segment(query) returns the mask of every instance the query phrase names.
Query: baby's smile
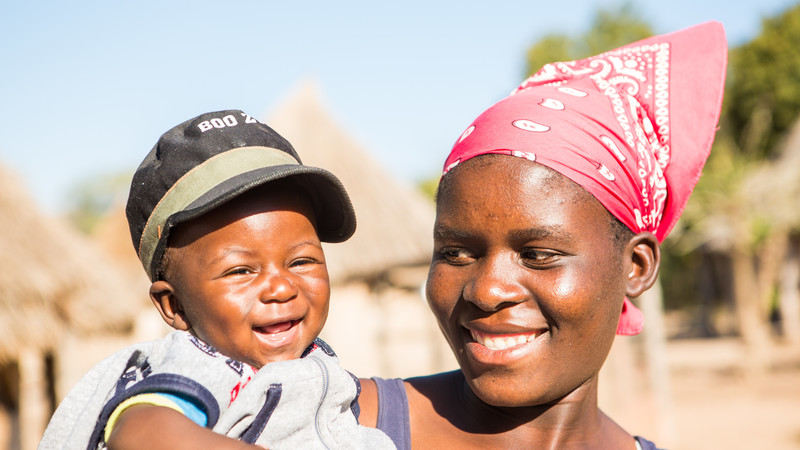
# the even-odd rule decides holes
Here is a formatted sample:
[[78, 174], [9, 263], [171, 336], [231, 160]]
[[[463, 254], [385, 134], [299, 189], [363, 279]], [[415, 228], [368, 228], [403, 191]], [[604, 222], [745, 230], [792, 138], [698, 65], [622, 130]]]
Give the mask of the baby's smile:
[[263, 343], [271, 347], [282, 347], [294, 341], [298, 334], [299, 325], [302, 319], [297, 319], [293, 320], [288, 320], [261, 326], [254, 326], [253, 330]]
[[256, 332], [267, 334], [275, 334], [287, 331], [298, 324], [301, 321], [300, 320], [290, 320], [263, 326], [253, 327]]

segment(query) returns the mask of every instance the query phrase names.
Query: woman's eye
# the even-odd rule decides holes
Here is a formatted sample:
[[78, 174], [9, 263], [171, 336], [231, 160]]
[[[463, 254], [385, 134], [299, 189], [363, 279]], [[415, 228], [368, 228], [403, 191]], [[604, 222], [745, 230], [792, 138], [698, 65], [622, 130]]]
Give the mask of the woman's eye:
[[441, 257], [449, 263], [452, 264], [465, 264], [472, 260], [472, 254], [465, 249], [461, 248], [449, 247], [444, 247], [440, 252]]
[[532, 249], [525, 249], [520, 252], [521, 258], [527, 263], [533, 265], [542, 265], [549, 264], [555, 262], [558, 258], [559, 254], [551, 251], [547, 251]]

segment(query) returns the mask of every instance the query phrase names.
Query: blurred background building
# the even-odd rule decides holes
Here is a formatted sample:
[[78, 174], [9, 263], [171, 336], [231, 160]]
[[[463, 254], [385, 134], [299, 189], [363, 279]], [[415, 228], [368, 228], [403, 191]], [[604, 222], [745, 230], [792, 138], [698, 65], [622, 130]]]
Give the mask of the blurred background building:
[[[146, 298], [149, 284], [133, 251], [123, 210], [132, 170], [160, 133], [188, 117], [214, 109], [241, 108], [254, 114], [273, 104], [261, 118], [292, 142], [305, 162], [327, 168], [339, 176], [352, 197], [358, 218], [358, 232], [349, 242], [325, 246], [333, 288], [329, 318], [322, 336], [340, 355], [343, 366], [360, 376], [409, 377], [457, 367], [425, 303], [423, 289], [430, 255], [433, 196], [441, 164], [453, 140], [476, 115], [546, 62], [582, 58], [639, 39], [711, 19], [723, 20], [730, 37], [729, 71], [720, 127], [710, 159], [680, 222], [664, 244], [660, 284], [637, 302], [648, 320], [641, 336], [617, 339], [601, 375], [600, 407], [625, 428], [670, 448], [800, 448], [800, 124], [800, 6], [792, 0], [617, 3], [598, 0], [572, 0], [534, 7], [524, 2], [506, 6], [453, 3], [392, 6], [387, 13], [368, 5], [303, 8], [248, 2], [223, 10], [209, 2], [121, 5], [0, 6], [0, 35], [6, 37], [0, 56], [10, 69], [0, 76], [0, 124], [5, 126], [0, 159], [0, 449], [33, 449], [56, 403], [93, 364], [127, 344], [157, 337], [169, 332]], [[328, 75], [321, 83], [298, 82], [310, 67]], [[65, 177], [77, 174], [84, 180], [65, 187]], [[294, 86], [290, 93], [274, 86]]]

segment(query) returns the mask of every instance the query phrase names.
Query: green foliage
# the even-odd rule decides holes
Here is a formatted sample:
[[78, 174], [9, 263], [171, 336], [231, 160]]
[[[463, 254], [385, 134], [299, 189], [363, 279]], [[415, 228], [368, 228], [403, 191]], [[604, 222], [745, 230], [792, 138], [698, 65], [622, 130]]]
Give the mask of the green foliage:
[[533, 45], [527, 51], [527, 76], [532, 74], [546, 64], [559, 61], [567, 61], [577, 59], [574, 55], [577, 53], [573, 39], [568, 36], [560, 34], [549, 34]]
[[583, 42], [585, 57], [607, 51], [654, 35], [651, 26], [644, 21], [631, 3], [626, 3], [615, 9], [603, 9], [599, 10], [589, 31], [584, 35]]
[[772, 156], [782, 136], [797, 119], [800, 112], [800, 29], [800, 3], [780, 15], [763, 20], [761, 34], [751, 41], [731, 51], [729, 58], [729, 71], [724, 112], [730, 122], [734, 139], [743, 153], [760, 158]]
[[640, 16], [638, 12], [631, 3], [625, 3], [617, 7], [598, 10], [590, 28], [587, 32], [577, 37], [573, 37], [559, 33], [548, 34], [528, 49], [526, 57], [528, 75], [538, 71], [544, 64], [562, 61], [569, 61], [583, 58], [604, 52], [653, 35], [652, 29]]
[[424, 179], [417, 184], [418, 189], [423, 193], [425, 197], [433, 201], [435, 198], [441, 176], [437, 174], [437, 175]]
[[129, 173], [122, 174], [108, 174], [85, 180], [70, 189], [66, 208], [68, 220], [79, 230], [85, 233], [89, 234], [116, 202], [121, 202], [126, 198], [131, 178]]

